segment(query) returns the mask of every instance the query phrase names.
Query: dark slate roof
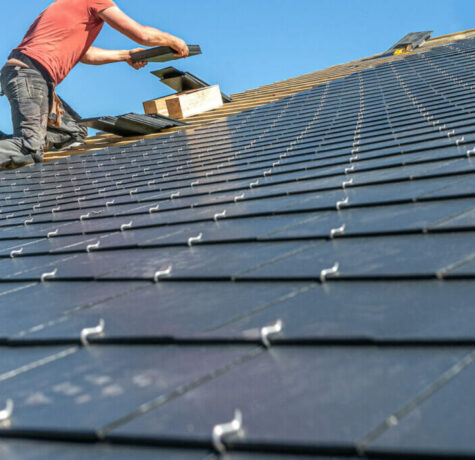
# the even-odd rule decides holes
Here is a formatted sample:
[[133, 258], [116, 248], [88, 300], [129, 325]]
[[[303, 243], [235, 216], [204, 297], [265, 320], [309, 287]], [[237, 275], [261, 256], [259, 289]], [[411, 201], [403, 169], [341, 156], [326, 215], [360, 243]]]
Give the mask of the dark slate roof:
[[[474, 421], [475, 338], [474, 334], [475, 216], [475, 138], [474, 95], [475, 39], [468, 39], [353, 74], [281, 100], [199, 128], [1, 174], [0, 267], [0, 407], [14, 404], [12, 413], [1, 412], [0, 453], [4, 458], [184, 458], [213, 458], [218, 448], [228, 449], [230, 459], [268, 458], [276, 453], [331, 458], [475, 458]], [[226, 435], [215, 426], [229, 421], [242, 414], [242, 430]]]

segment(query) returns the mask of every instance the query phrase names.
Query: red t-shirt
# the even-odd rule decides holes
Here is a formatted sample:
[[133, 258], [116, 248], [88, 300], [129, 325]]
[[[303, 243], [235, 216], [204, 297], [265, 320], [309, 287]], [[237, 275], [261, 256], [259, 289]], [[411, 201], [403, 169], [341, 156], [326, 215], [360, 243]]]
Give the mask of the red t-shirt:
[[80, 61], [95, 40], [105, 23], [97, 14], [110, 7], [116, 6], [113, 0], [57, 0], [44, 11], [43, 11], [30, 28], [19, 46], [15, 49], [36, 60], [48, 71], [56, 85], [62, 81], [76, 64]]

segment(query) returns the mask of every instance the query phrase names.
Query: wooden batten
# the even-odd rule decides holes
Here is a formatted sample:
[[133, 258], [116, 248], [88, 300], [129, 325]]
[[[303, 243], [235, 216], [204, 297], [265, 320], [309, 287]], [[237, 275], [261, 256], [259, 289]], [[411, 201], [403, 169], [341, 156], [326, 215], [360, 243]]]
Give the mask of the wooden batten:
[[223, 106], [223, 102], [219, 84], [207, 87], [201, 88], [184, 92], [158, 99], [143, 102], [144, 109], [146, 114], [161, 114], [176, 119], [182, 119], [206, 112]]

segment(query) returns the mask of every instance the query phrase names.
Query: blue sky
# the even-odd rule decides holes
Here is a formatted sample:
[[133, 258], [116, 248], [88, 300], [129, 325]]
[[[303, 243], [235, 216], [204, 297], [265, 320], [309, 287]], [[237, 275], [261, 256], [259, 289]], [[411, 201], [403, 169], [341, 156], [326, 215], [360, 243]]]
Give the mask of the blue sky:
[[[301, 0], [116, 0], [118, 6], [139, 22], [156, 27], [181, 37], [190, 44], [200, 44], [205, 54], [172, 63], [178, 68], [192, 72], [211, 84], [219, 84], [224, 92], [233, 93], [384, 51], [410, 31], [434, 30], [433, 36], [474, 28], [475, 5], [473, 0]], [[151, 64], [138, 72], [121, 63], [106, 66], [96, 67], [79, 64], [58, 88], [58, 92], [84, 117], [120, 114], [133, 111], [143, 113], [142, 101], [169, 94], [170, 90], [148, 72], [165, 66], [161, 64]], [[6, 59], [11, 49], [20, 42], [26, 30], [40, 12], [50, 4], [52, 0], [21, 0], [2, 4], [2, 40], [0, 44], [0, 59]], [[106, 25], [95, 44], [104, 48], [129, 49], [138, 46]], [[0, 98], [0, 130], [11, 132], [10, 110], [7, 98]]]

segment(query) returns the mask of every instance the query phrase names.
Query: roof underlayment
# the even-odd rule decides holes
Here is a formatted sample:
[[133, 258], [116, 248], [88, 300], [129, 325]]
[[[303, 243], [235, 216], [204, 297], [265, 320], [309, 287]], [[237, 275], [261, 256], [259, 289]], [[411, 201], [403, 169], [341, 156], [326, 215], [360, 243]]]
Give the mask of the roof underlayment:
[[[88, 155], [75, 155], [45, 164], [1, 173], [0, 256], [0, 435], [0, 453], [4, 458], [211, 459], [224, 449], [228, 459], [275, 458], [275, 453], [322, 458], [475, 458], [474, 421], [475, 338], [474, 334], [475, 220], [475, 38], [462, 38], [418, 51], [380, 62], [307, 89], [205, 124], [195, 121], [194, 127], [101, 148], [99, 139]], [[238, 410], [242, 417], [242, 429], [226, 434], [227, 427], [215, 427], [231, 421]]]

